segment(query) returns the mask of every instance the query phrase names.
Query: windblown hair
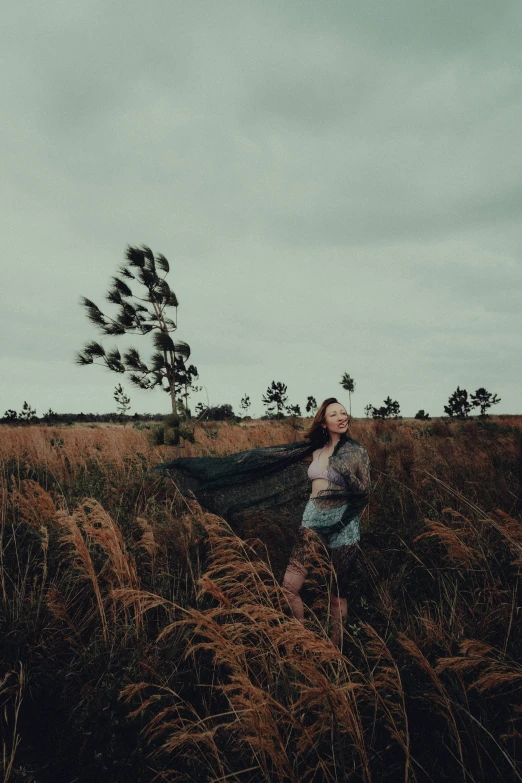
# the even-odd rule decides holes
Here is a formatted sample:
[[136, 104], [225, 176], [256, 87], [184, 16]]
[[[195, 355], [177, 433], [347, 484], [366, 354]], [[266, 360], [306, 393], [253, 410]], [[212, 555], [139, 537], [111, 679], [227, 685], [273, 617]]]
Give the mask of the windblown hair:
[[326, 398], [321, 404], [318, 409], [310, 426], [303, 436], [316, 446], [323, 445], [326, 441], [323, 426], [325, 419], [327, 407], [331, 404], [340, 402], [335, 398]]

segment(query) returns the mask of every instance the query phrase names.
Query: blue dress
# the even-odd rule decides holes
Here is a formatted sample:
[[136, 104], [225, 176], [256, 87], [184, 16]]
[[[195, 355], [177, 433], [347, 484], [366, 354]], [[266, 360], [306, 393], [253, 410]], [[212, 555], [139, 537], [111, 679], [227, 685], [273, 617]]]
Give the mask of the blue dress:
[[[350, 546], [359, 542], [360, 538], [360, 520], [358, 516], [353, 517], [348, 523], [343, 525], [340, 530], [338, 528], [339, 524], [347, 507], [346, 505], [326, 510], [320, 510], [311, 498], [305, 507], [302, 520], [302, 527], [311, 529], [320, 534], [324, 538], [326, 546], [332, 549], [344, 546]], [[335, 530], [330, 533], [327, 529], [335, 525]]]

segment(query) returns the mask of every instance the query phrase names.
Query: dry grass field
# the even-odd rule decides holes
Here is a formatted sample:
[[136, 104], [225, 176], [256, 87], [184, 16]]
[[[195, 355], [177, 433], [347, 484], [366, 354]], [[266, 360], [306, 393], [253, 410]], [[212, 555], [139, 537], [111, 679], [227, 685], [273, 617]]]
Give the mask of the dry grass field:
[[324, 781], [489, 783], [522, 780], [522, 604], [520, 590], [522, 555], [522, 417], [493, 417], [480, 421], [353, 421], [350, 434], [368, 448], [372, 464], [372, 495], [362, 518], [362, 557], [356, 566], [348, 598], [349, 616], [342, 653], [328, 641], [328, 592], [334, 588], [328, 562], [321, 551], [306, 589], [307, 615], [304, 626], [292, 619], [279, 584], [293, 535], [283, 516], [264, 514], [236, 529], [181, 496], [172, 482], [151, 471], [151, 467], [174, 456], [218, 455], [302, 438], [302, 430], [285, 420], [237, 424], [211, 423], [196, 427], [196, 442], [180, 448], [150, 445], [147, 431], [121, 427], [0, 427], [0, 765], [4, 780], [27, 783], [143, 783], [151, 781], [320, 783]]

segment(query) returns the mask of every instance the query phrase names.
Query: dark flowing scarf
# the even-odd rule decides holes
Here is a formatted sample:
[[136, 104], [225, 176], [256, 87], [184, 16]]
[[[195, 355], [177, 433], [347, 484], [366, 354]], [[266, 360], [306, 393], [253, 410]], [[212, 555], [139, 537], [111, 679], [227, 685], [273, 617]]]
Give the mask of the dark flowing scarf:
[[[302, 509], [311, 492], [306, 460], [319, 445], [305, 440], [279, 445], [253, 449], [220, 457], [179, 458], [156, 466], [155, 470], [173, 479], [182, 493], [196, 498], [203, 508], [228, 520], [239, 513], [255, 509], [283, 507], [288, 504], [297, 504]], [[343, 434], [327, 464], [345, 481], [343, 487], [330, 481], [328, 487], [319, 493], [315, 501], [319, 508], [325, 510], [346, 506], [341, 523], [346, 524], [362, 511], [368, 502], [370, 485], [370, 466], [367, 450], [356, 441]]]

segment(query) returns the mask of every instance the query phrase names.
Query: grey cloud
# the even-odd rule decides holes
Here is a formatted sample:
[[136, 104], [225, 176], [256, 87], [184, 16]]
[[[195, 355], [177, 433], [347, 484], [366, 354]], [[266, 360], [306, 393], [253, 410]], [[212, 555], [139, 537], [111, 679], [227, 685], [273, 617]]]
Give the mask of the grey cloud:
[[515, 46], [515, 28], [520, 19], [520, 7], [516, 0], [504, 0], [494, 5], [484, 0], [480, 0], [471, 6], [466, 0], [443, 0], [434, 4], [428, 0], [401, 0], [392, 4], [386, 2], [370, 3], [344, 2], [340, 0], [331, 5], [336, 9], [336, 21], [350, 30], [356, 29], [362, 37], [369, 37], [375, 47], [386, 52], [405, 51], [438, 60], [442, 57], [455, 52], [491, 50], [496, 55], [501, 44]]

